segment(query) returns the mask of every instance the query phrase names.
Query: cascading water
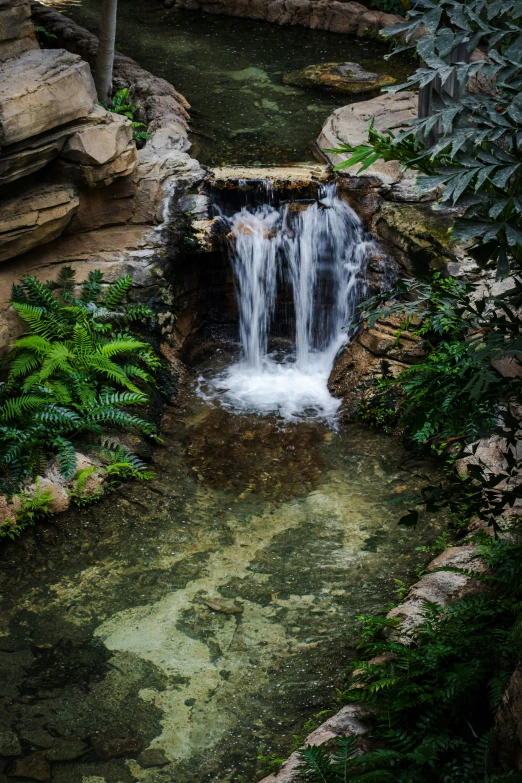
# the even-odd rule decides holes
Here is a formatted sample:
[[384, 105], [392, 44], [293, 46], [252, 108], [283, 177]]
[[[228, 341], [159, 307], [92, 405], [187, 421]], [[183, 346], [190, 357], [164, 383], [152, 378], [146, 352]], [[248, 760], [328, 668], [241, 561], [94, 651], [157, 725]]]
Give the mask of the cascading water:
[[[365, 262], [375, 247], [365, 233], [359, 218], [346, 202], [337, 197], [335, 185], [328, 185], [321, 189], [318, 200], [311, 204], [287, 204], [278, 209], [266, 204], [252, 209], [244, 208], [230, 219], [232, 258], [236, 284], [240, 323], [241, 359], [213, 380], [213, 390], [224, 404], [245, 411], [276, 412], [285, 418], [333, 418], [341, 402], [328, 392], [327, 381], [338, 351], [347, 342], [356, 307], [364, 292]], [[285, 356], [279, 352], [268, 352], [270, 329], [273, 324], [278, 284], [287, 284], [292, 293], [295, 320], [293, 348]]]

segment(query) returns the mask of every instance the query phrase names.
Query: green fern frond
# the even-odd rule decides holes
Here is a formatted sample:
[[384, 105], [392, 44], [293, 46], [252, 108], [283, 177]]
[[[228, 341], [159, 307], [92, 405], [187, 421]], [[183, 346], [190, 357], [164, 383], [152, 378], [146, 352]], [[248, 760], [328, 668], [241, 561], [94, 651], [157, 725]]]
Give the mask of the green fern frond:
[[31, 395], [23, 395], [16, 398], [7, 399], [0, 406], [0, 421], [8, 421], [20, 417], [25, 411], [33, 411], [48, 404], [48, 398]]
[[118, 279], [108, 287], [103, 296], [102, 302], [109, 310], [113, 310], [117, 307], [132, 285], [132, 279], [130, 273]]
[[142, 404], [146, 403], [148, 399], [146, 395], [142, 393], [122, 392], [107, 392], [100, 394], [100, 404], [104, 406], [108, 405], [113, 406], [125, 405]]
[[146, 347], [146, 343], [130, 337], [125, 339], [114, 339], [99, 348], [101, 355], [108, 357], [112, 357], [124, 353], [130, 353]]
[[72, 478], [76, 470], [77, 464], [76, 452], [71, 442], [60, 436], [59, 436], [54, 439], [52, 446], [57, 450], [61, 474], [67, 479]]
[[102, 289], [102, 285], [104, 277], [102, 272], [99, 270], [94, 270], [89, 272], [88, 279], [82, 284], [81, 293], [81, 300], [87, 303], [96, 303], [100, 296]]
[[60, 304], [47, 285], [40, 282], [35, 276], [27, 275], [21, 279], [21, 285], [29, 301], [38, 306], [41, 306], [49, 310], [59, 310]]

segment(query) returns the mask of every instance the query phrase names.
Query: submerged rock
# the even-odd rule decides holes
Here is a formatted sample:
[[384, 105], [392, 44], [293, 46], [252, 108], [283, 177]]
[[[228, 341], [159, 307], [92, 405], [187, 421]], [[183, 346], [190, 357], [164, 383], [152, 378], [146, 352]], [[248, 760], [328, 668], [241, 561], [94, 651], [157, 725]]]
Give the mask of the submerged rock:
[[90, 741], [93, 748], [98, 759], [102, 761], [107, 761], [114, 758], [135, 756], [141, 752], [143, 748], [143, 741], [139, 738], [107, 738], [100, 735], [90, 736]]
[[145, 750], [138, 756], [137, 760], [142, 768], [148, 768], [162, 766], [170, 762], [169, 761], [165, 754], [165, 751], [161, 748], [150, 748]]
[[8, 777], [23, 778], [39, 781], [46, 783], [51, 780], [51, 775], [50, 764], [44, 752], [40, 751], [32, 754], [24, 758], [15, 761], [12, 771], [8, 773]]
[[22, 750], [18, 737], [13, 731], [0, 732], [0, 755], [7, 756], [16, 756], [21, 754]]
[[329, 63], [311, 65], [301, 70], [293, 72], [284, 76], [282, 81], [286, 84], [303, 87], [317, 87], [331, 90], [338, 93], [356, 95], [367, 93], [395, 83], [396, 79], [387, 75], [368, 72], [358, 64], [349, 62], [339, 63]]
[[237, 614], [243, 612], [243, 608], [234, 602], [225, 602], [218, 599], [204, 599], [202, 598], [198, 600], [198, 603], [202, 603], [212, 610], [226, 614]]

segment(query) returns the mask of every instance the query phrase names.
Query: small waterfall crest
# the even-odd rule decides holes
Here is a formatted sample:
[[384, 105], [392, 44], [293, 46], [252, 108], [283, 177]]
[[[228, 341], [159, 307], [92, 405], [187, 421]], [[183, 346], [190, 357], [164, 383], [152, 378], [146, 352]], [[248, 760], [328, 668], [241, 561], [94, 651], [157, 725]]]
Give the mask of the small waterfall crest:
[[[293, 202], [276, 208], [270, 204], [242, 209], [229, 219], [231, 253], [238, 302], [241, 351], [240, 360], [212, 380], [212, 394], [218, 395], [223, 404], [244, 411], [278, 414], [287, 419], [306, 418], [333, 419], [341, 402], [330, 395], [326, 384], [338, 351], [348, 340], [357, 305], [365, 293], [365, 270], [367, 258], [377, 250], [365, 231], [358, 216], [345, 201], [337, 197], [335, 185], [322, 186], [315, 203]], [[278, 290], [282, 287], [291, 294], [293, 314], [292, 345], [287, 351], [269, 351], [269, 342], [274, 323]]]

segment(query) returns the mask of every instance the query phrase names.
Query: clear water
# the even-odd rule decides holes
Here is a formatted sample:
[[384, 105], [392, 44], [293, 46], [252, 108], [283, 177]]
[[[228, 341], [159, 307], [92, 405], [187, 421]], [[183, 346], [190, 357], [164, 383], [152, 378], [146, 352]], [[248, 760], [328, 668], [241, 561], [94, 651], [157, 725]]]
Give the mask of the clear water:
[[[396, 599], [394, 579], [414, 580], [414, 569], [427, 557], [414, 549], [434, 537], [444, 523], [441, 517], [425, 517], [415, 532], [397, 526], [397, 519], [413, 505], [421, 487], [440, 480], [433, 466], [410, 458], [397, 441], [359, 426], [342, 427], [335, 432], [317, 422], [286, 423], [270, 417], [234, 415], [219, 407], [209, 406], [189, 389], [164, 419], [164, 445], [156, 454], [157, 478], [150, 483], [129, 485], [104, 502], [65, 514], [3, 549], [0, 576], [0, 668], [3, 686], [0, 695], [0, 730], [46, 731], [57, 737], [140, 738], [145, 746], [162, 747], [170, 763], [161, 768], [142, 768], [129, 754], [103, 761], [90, 750], [80, 759], [53, 764], [53, 783], [254, 783], [270, 771], [257, 755], [285, 757], [307, 719], [321, 710], [338, 709], [337, 694], [353, 655], [355, 617]], [[204, 600], [217, 601], [223, 611], [210, 608]], [[24, 738], [24, 753], [35, 747]], [[0, 780], [6, 771], [0, 756]]]
[[[335, 183], [321, 187], [317, 200], [311, 203], [290, 202], [276, 208], [270, 204], [249, 208], [245, 207], [228, 220], [230, 250], [236, 281], [241, 347], [241, 358], [210, 382], [210, 389], [225, 405], [241, 410], [274, 412], [287, 419], [317, 417], [332, 421], [341, 402], [328, 392], [327, 382], [338, 352], [348, 339], [350, 326], [355, 321], [357, 304], [364, 298], [367, 257], [376, 253], [375, 244], [364, 230], [360, 219], [345, 201], [337, 197]], [[275, 355], [267, 352], [275, 312], [278, 278], [290, 289], [293, 301], [293, 340], [288, 349]], [[208, 393], [209, 384], [202, 380], [202, 393]]]
[[[252, 20], [218, 17], [162, 8], [160, 0], [119, 0], [117, 42], [119, 51], [137, 60], [144, 68], [171, 82], [191, 103], [193, 155], [202, 162], [214, 165], [230, 164], [285, 163], [312, 159], [309, 144], [316, 139], [325, 120], [334, 109], [351, 101], [351, 97], [284, 85], [282, 79], [284, 74], [319, 62], [356, 61], [372, 72], [391, 73], [402, 81], [411, 69], [407, 63], [395, 58], [390, 64], [383, 60], [387, 48], [376, 41], [362, 41], [346, 36], [296, 27], [282, 27]], [[101, 0], [45, 0], [93, 32], [97, 32]]]

